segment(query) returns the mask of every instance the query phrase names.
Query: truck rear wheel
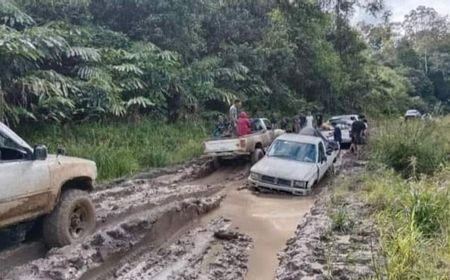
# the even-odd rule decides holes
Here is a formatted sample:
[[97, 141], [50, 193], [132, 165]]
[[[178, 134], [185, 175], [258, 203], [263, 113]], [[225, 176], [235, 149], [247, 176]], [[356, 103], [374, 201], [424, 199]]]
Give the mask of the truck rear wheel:
[[262, 149], [258, 148], [251, 154], [251, 163], [254, 164], [256, 163], [264, 157], [264, 151]]
[[60, 200], [58, 204], [51, 214], [44, 218], [43, 231], [44, 242], [50, 247], [62, 247], [78, 241], [82, 239], [94, 231], [96, 223], [96, 220], [94, 206], [88, 193], [84, 191], [75, 189], [71, 189], [63, 192]]
[[213, 160], [212, 165], [213, 163], [213, 168], [216, 170], [220, 169], [221, 165], [221, 161], [219, 157], [214, 157]]

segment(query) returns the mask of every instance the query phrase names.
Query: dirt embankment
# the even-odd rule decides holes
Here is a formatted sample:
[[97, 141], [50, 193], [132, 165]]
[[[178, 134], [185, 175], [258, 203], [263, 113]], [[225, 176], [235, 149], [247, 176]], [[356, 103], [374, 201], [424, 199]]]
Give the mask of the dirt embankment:
[[[276, 280], [304, 279], [369, 279], [377, 275], [377, 268], [382, 261], [378, 256], [377, 232], [370, 220], [370, 211], [356, 196], [351, 193], [351, 188], [359, 186], [357, 178], [366, 171], [351, 156], [346, 155], [341, 169], [340, 176], [334, 180], [334, 184], [329, 188], [324, 190], [309, 213], [305, 216], [296, 231], [295, 235], [288, 240], [286, 247], [279, 255], [280, 265], [277, 271]], [[332, 188], [339, 188], [341, 184], [346, 184], [350, 191], [342, 193]]]

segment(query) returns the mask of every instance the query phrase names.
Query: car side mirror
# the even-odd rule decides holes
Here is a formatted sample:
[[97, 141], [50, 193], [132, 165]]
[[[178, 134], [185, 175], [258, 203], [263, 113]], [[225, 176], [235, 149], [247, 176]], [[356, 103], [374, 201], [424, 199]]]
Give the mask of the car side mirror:
[[44, 145], [39, 145], [35, 146], [33, 154], [33, 159], [36, 160], [46, 160], [48, 155], [48, 150], [46, 146]]
[[332, 155], [332, 149], [328, 149], [326, 153], [329, 157], [330, 156]]

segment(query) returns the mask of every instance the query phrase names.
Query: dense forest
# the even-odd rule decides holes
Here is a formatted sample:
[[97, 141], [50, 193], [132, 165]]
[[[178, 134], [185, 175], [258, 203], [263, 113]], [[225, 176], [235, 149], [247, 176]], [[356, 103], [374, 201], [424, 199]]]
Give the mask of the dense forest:
[[[218, 112], [225, 112], [234, 98], [243, 99], [246, 110], [253, 114], [291, 115], [304, 110], [323, 111], [328, 113], [363, 112], [370, 114], [398, 114], [411, 107], [426, 111], [445, 109], [450, 95], [450, 21], [430, 8], [420, 7], [410, 13], [402, 23], [392, 23], [381, 1], [324, 0], [320, 1], [248, 0], [30, 0], [1, 0], [0, 5], [0, 119], [11, 124], [26, 122], [76, 122], [109, 118], [136, 118], [148, 116], [172, 122], [192, 116], [212, 116]], [[356, 5], [383, 20], [380, 24], [372, 25], [367, 24], [351, 25], [350, 20]]]

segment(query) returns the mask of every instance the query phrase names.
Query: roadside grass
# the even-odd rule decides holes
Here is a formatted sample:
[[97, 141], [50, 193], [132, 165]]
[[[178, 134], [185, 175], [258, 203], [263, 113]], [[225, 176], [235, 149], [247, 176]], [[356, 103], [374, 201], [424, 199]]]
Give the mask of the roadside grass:
[[337, 232], [351, 229], [346, 225], [349, 215], [345, 211], [345, 198], [354, 193], [367, 210], [379, 233], [379, 245], [378, 252], [383, 258], [384, 262], [374, 262], [375, 279], [450, 279], [450, 169], [449, 163], [450, 125], [450, 118], [445, 118], [430, 122], [409, 122], [395, 121], [378, 123], [372, 133], [366, 156], [370, 159], [365, 173], [345, 178], [334, 186], [329, 198], [331, 229]]
[[369, 175], [364, 178], [360, 195], [367, 205], [373, 212], [373, 218], [379, 231], [381, 252], [385, 259], [384, 267], [379, 268], [388, 279], [450, 279], [450, 194], [449, 190], [450, 170], [448, 163], [450, 136], [448, 129], [450, 122], [450, 118], [444, 118], [431, 122], [425, 122], [417, 121], [405, 123], [400, 121], [388, 122], [378, 125], [369, 146], [369, 156], [372, 161]]
[[433, 178], [424, 177], [420, 179], [406, 181], [392, 171], [380, 170], [367, 178], [363, 184], [362, 195], [368, 205], [373, 207], [374, 212], [373, 217], [379, 231], [380, 237], [381, 252], [385, 259], [385, 267], [380, 269], [385, 272], [388, 279], [450, 279], [450, 196], [447, 188], [442, 189], [438, 181]]
[[420, 176], [420, 174], [426, 174], [430, 175], [437, 171], [446, 163], [450, 148], [450, 134], [448, 130], [450, 119], [437, 119], [439, 120], [429, 122], [419, 121], [410, 121], [406, 122], [397, 120], [378, 123], [374, 134], [370, 142], [370, 157], [373, 162], [380, 163], [395, 170], [407, 178]]
[[343, 233], [349, 233], [353, 230], [355, 223], [353, 219], [350, 216], [348, 212], [345, 208], [341, 208], [336, 211], [334, 211], [330, 214], [331, 222], [331, 229], [336, 232]]
[[55, 153], [58, 147], [64, 147], [67, 155], [94, 160], [97, 164], [99, 175], [99, 181], [104, 181], [128, 175], [145, 168], [156, 167], [161, 167], [182, 162], [201, 155], [202, 151], [202, 143], [208, 133], [203, 123], [199, 122], [180, 123], [171, 125], [158, 121], [145, 119], [135, 122], [95, 122], [72, 125], [32, 125], [19, 128], [18, 132], [29, 144], [43, 144], [47, 145], [51, 153]]

